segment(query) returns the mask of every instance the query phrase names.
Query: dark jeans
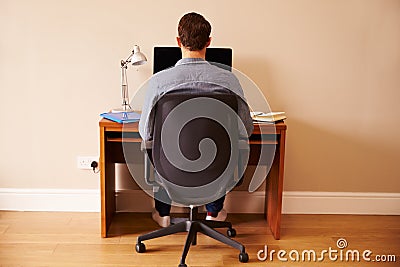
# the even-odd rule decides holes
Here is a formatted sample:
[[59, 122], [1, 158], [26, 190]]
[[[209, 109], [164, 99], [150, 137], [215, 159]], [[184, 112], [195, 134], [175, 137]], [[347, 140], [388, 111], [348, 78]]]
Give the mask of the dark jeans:
[[[170, 214], [171, 206], [169, 198], [165, 190], [160, 187], [159, 191], [155, 194], [156, 198], [155, 199], [155, 209], [159, 212], [160, 216], [169, 216]], [[225, 196], [223, 196], [223, 197], [205, 205], [207, 212], [217, 213], [222, 210], [225, 198]], [[169, 200], [169, 203], [165, 203], [166, 201], [164, 202], [157, 199]]]

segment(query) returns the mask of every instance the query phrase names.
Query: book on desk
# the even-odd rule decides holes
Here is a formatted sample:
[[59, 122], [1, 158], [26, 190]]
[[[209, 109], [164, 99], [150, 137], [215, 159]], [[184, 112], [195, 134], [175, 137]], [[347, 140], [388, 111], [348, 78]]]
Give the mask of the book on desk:
[[258, 122], [265, 122], [274, 123], [282, 121], [286, 119], [287, 118], [285, 112], [271, 112], [267, 113], [254, 111], [255, 112], [250, 112], [251, 118], [252, 116], [253, 121]]
[[136, 112], [120, 112], [116, 113], [112, 112], [109, 112], [105, 113], [101, 113], [100, 116], [102, 117], [118, 123], [130, 123], [139, 121], [141, 114]]

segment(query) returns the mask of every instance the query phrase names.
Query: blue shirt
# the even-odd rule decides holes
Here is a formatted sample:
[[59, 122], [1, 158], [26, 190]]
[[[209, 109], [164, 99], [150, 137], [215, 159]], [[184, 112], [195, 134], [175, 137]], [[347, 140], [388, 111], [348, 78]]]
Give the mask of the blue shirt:
[[147, 91], [139, 123], [139, 132], [142, 138], [147, 141], [152, 139], [153, 124], [154, 118], [151, 112], [152, 108], [163, 95], [168, 92], [190, 88], [191, 92], [207, 92], [219, 90], [229, 90], [238, 96], [238, 114], [246, 128], [246, 132], [241, 132], [240, 136], [250, 136], [253, 129], [253, 125], [248, 105], [247, 105], [241, 85], [235, 75], [231, 72], [213, 65], [201, 58], [183, 58], [176, 63], [174, 67], [162, 71], [157, 73], [151, 77], [147, 85]]

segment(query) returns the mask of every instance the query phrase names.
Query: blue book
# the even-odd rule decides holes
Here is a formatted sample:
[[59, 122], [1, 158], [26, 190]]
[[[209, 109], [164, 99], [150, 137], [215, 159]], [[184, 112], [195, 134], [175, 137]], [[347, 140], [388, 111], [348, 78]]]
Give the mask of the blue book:
[[104, 113], [100, 114], [101, 117], [120, 123], [128, 123], [135, 122], [139, 121], [141, 115], [139, 113], [133, 112], [121, 112], [115, 113], [110, 112], [106, 113]]

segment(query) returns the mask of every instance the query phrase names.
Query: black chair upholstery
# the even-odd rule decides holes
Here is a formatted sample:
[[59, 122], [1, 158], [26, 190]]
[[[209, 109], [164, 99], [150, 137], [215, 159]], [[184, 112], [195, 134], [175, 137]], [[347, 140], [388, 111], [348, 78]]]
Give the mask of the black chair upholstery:
[[[188, 232], [187, 238], [179, 266], [186, 266], [185, 261], [190, 245], [196, 245], [197, 232], [200, 232], [232, 247], [240, 251], [239, 258], [240, 262], [248, 262], [248, 256], [243, 245], [232, 239], [236, 234], [230, 222], [197, 220], [198, 206], [216, 200], [234, 187], [234, 166], [238, 164], [239, 155], [238, 142], [237, 96], [232, 93], [169, 93], [164, 95], [153, 108], [154, 115], [153, 138], [152, 142], [147, 149], [147, 153], [157, 174], [157, 178], [153, 183], [164, 188], [173, 202], [181, 205], [190, 207], [190, 215], [189, 219], [137, 237], [136, 251], [141, 253], [146, 251], [143, 241], [181, 232]], [[216, 148], [211, 161], [207, 162], [207, 157], [202, 163], [202, 154], [207, 154], [212, 147]], [[212, 228], [228, 228], [227, 233], [228, 237]], [[186, 107], [183, 112], [179, 109], [184, 103], [189, 103], [189, 111]], [[177, 151], [169, 151], [171, 143], [176, 143]], [[205, 140], [212, 141], [213, 145], [201, 144]], [[171, 163], [171, 159], [176, 159], [179, 165]], [[213, 105], [202, 105], [211, 101]], [[234, 112], [223, 112], [227, 108]], [[204, 166], [200, 170], [196, 170], [197, 166]], [[187, 160], [179, 160], [182, 155]], [[200, 115], [196, 113], [201, 109]], [[191, 163], [198, 161], [195, 165]]]

